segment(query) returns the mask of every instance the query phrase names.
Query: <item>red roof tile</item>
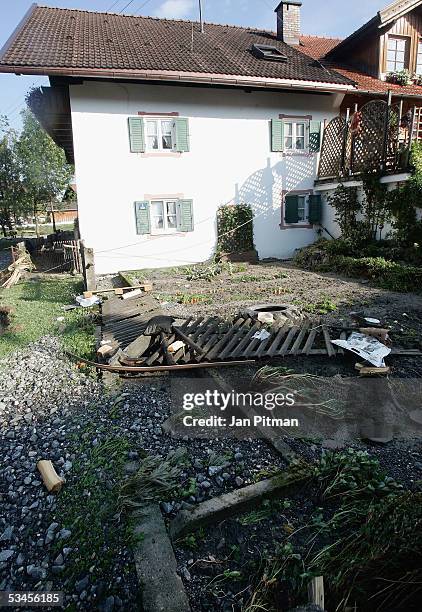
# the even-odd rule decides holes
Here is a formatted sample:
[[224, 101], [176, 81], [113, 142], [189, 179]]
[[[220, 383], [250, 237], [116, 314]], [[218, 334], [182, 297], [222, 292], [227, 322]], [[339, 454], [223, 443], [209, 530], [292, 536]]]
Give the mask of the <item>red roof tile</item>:
[[[3, 53], [0, 60], [0, 71], [14, 71], [23, 73], [84, 75], [90, 73], [100, 76], [126, 76], [130, 78], [145, 78], [144, 71], [158, 71], [176, 74], [225, 75], [263, 79], [283, 79], [342, 85], [351, 85], [346, 78], [332, 70], [328, 71], [307, 55], [277, 39], [275, 33], [249, 28], [211, 24], [205, 24], [205, 33], [200, 34], [198, 22], [170, 20], [45, 7], [36, 7], [22, 24]], [[273, 45], [289, 58], [286, 63], [277, 62], [260, 59], [253, 55], [251, 48], [254, 43]]]
[[304, 53], [315, 59], [321, 59], [330, 51], [338, 45], [343, 40], [340, 38], [323, 37], [306, 35], [300, 35], [300, 44], [298, 49]]
[[301, 36], [300, 41], [300, 50], [315, 59], [319, 60], [327, 67], [342, 74], [356, 84], [357, 88], [360, 92], [365, 92], [376, 94], [385, 93], [387, 94], [390, 89], [394, 95], [405, 97], [408, 96], [422, 96], [422, 86], [413, 85], [407, 86], [403, 86], [387, 82], [351, 67], [324, 60], [325, 55], [341, 42], [342, 39], [334, 38], [326, 38], [314, 36]]

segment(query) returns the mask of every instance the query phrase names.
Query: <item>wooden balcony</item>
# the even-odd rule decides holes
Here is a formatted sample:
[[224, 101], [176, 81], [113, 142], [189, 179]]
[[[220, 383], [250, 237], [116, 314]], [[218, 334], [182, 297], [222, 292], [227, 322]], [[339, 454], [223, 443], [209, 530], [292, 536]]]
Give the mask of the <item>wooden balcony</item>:
[[403, 115], [403, 103], [391, 105], [391, 101], [375, 100], [369, 102], [351, 116], [347, 115], [341, 115], [335, 118], [326, 125], [323, 138], [318, 175], [318, 182], [333, 180], [346, 180], [352, 178], [358, 178], [367, 173], [378, 173], [382, 175], [395, 174], [407, 172], [409, 168], [409, 155], [412, 141], [416, 136], [415, 126], [416, 116], [416, 108]]

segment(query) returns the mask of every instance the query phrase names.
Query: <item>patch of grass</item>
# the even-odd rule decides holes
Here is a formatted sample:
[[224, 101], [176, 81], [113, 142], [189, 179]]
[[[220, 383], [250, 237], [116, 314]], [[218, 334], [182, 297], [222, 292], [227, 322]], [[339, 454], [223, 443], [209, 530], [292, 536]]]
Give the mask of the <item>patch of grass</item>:
[[[85, 358], [93, 357], [95, 350], [94, 323], [98, 308], [83, 309], [81, 308], [66, 312], [61, 309], [62, 305], [73, 304], [77, 295], [81, 294], [83, 287], [82, 283], [79, 279], [59, 276], [53, 279], [29, 280], [1, 292], [1, 304], [11, 308], [11, 323], [7, 330], [0, 338], [0, 358], [14, 350], [21, 348], [47, 334], [56, 334], [61, 338], [66, 349]], [[56, 321], [60, 317], [64, 317], [64, 321]]]
[[176, 296], [177, 302], [181, 304], [201, 304], [199, 303], [208, 304], [211, 302], [211, 298], [209, 296], [198, 294], [197, 295], [193, 294], [180, 294]]
[[[98, 431], [98, 427], [88, 426], [74, 439], [75, 451], [78, 457], [86, 456], [86, 459], [74, 462], [72, 475], [57, 500], [57, 514], [62, 525], [71, 531], [71, 537], [65, 544], [73, 549], [68, 559], [66, 576], [72, 581], [78, 580], [81, 575], [90, 571], [91, 575], [99, 580], [111, 570], [115, 562], [115, 552], [123, 542], [128, 546], [134, 536], [132, 526], [116, 520], [119, 508], [118, 504], [119, 484], [123, 476], [127, 453], [131, 446], [129, 440], [117, 431]], [[104, 437], [96, 446], [92, 446], [92, 438], [97, 437], [102, 433]], [[64, 543], [57, 542], [57, 551]]]
[[189, 534], [184, 538], [177, 542], [183, 548], [191, 550], [195, 550], [199, 547], [199, 543], [203, 541], [205, 537], [205, 531], [202, 527], [195, 533]]
[[301, 300], [294, 300], [295, 304], [301, 307], [302, 310], [310, 314], [314, 314], [325, 315], [338, 309], [336, 305], [329, 297], [325, 297], [320, 300], [316, 302], [305, 302]]

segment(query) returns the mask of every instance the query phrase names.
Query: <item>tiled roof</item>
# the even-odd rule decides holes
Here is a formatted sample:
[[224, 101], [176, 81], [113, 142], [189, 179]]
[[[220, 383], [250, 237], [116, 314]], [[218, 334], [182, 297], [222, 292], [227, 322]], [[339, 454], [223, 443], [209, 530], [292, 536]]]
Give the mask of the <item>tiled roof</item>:
[[322, 37], [318, 36], [302, 35], [300, 37], [300, 44], [298, 49], [304, 53], [315, 59], [321, 59], [330, 51], [339, 44], [343, 40], [340, 38]]
[[395, 94], [405, 97], [408, 96], [422, 96], [422, 86], [413, 85], [403, 86], [387, 82], [357, 70], [349, 66], [324, 59], [325, 55], [341, 42], [341, 39], [331, 38], [325, 38], [314, 36], [300, 36], [300, 49], [311, 57], [319, 60], [327, 67], [342, 74], [356, 84], [357, 89], [361, 92], [367, 92], [377, 94], [386, 93], [390, 90]]
[[[205, 33], [201, 33], [197, 22], [170, 20], [36, 6], [20, 26], [3, 52], [0, 62], [0, 71], [14, 71], [24, 73], [86, 75], [90, 73], [100, 76], [127, 76], [131, 78], [144, 78], [145, 71], [158, 71], [176, 74], [187, 73], [251, 77], [259, 79], [283, 79], [340, 85], [351, 85], [346, 77], [323, 67], [307, 55], [278, 40], [274, 33], [250, 28], [205, 23]], [[251, 48], [254, 43], [275, 45], [289, 60], [285, 63], [259, 59], [252, 54]]]
[[390, 89], [394, 95], [405, 97], [408, 96], [422, 96], [422, 86], [414, 85], [404, 86], [384, 81], [375, 77], [348, 67], [335, 64], [331, 66], [337, 71], [355, 82], [358, 90], [362, 92], [379, 93], [387, 93]]

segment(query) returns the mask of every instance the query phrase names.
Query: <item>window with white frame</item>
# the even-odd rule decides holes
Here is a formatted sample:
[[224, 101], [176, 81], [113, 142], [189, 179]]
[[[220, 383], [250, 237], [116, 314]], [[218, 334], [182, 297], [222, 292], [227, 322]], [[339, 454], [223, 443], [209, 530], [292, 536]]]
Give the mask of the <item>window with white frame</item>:
[[170, 151], [174, 149], [174, 123], [172, 120], [164, 119], [146, 119], [146, 149], [152, 151], [164, 151], [168, 150]]
[[299, 195], [298, 198], [298, 223], [302, 223], [307, 221], [309, 217], [309, 196], [307, 195]]
[[388, 36], [387, 47], [387, 55], [386, 68], [388, 72], [397, 72], [409, 67], [408, 64], [408, 41], [405, 37], [393, 36]]
[[417, 61], [416, 70], [416, 74], [418, 75], [422, 75], [422, 39], [420, 39], [418, 43]]
[[300, 121], [284, 120], [284, 150], [289, 151], [306, 152], [309, 148], [309, 122], [305, 120]]
[[151, 233], [157, 234], [158, 233], [169, 233], [177, 231], [178, 225], [178, 217], [179, 213], [177, 200], [157, 200], [155, 201], [151, 201]]

